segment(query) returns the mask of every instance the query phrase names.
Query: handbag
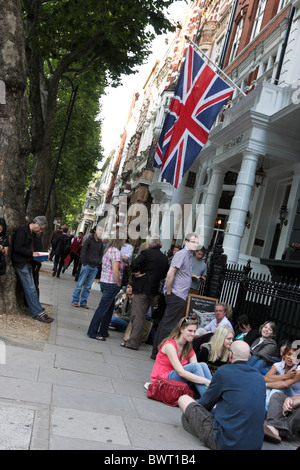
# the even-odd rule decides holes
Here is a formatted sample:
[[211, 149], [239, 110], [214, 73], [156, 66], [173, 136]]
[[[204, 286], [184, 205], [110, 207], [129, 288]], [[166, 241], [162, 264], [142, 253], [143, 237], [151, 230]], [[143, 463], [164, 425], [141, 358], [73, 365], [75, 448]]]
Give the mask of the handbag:
[[2, 254], [1, 252], [0, 257], [0, 276], [3, 275], [5, 275], [6, 271], [6, 262], [5, 258]]
[[179, 397], [186, 394], [193, 398], [193, 392], [186, 383], [180, 382], [176, 380], [158, 377], [153, 383], [149, 384], [147, 392], [147, 397], [155, 400], [160, 401], [170, 406], [178, 406], [178, 401]]

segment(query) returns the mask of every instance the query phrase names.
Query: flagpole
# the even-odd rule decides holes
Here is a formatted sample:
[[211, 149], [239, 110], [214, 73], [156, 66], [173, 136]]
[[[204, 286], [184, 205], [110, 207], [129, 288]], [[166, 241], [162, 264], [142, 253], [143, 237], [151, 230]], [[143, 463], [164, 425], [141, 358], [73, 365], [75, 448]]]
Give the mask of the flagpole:
[[228, 75], [226, 75], [224, 71], [211, 59], [200, 49], [196, 43], [191, 40], [188, 36], [185, 36], [186, 39], [197, 49], [198, 49], [201, 54], [217, 69], [219, 73], [222, 73], [234, 88], [235, 88], [241, 93], [245, 96], [246, 96], [245, 92], [237, 85], [232, 81]]

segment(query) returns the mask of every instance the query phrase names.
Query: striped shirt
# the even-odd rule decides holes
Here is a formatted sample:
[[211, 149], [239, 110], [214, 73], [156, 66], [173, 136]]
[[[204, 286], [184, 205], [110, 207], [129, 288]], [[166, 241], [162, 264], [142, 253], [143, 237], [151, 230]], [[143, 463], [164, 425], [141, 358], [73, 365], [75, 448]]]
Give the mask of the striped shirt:
[[112, 284], [116, 284], [116, 282], [113, 275], [112, 263], [115, 262], [120, 262], [120, 280], [122, 279], [123, 265], [121, 261], [121, 256], [120, 251], [116, 248], [114, 247], [110, 247], [103, 256], [102, 261], [102, 268], [100, 282], [103, 282]]

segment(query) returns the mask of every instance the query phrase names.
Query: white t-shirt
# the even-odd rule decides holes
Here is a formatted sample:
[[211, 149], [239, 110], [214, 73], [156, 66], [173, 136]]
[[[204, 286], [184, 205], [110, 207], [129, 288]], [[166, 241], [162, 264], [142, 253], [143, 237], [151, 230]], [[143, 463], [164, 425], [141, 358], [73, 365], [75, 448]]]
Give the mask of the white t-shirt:
[[226, 316], [221, 320], [220, 324], [219, 322], [218, 324], [216, 319], [214, 319], [207, 325], [203, 328], [208, 332], [212, 332], [215, 331], [218, 327], [222, 325], [226, 325], [232, 328], [232, 325]]
[[[274, 363], [274, 365], [278, 374], [281, 375], [285, 374], [285, 365], [286, 365], [285, 361], [281, 361], [281, 362]], [[293, 395], [300, 395], [300, 379], [299, 381], [290, 386], [289, 388], [292, 391]], [[296, 365], [290, 370], [293, 370], [300, 371], [300, 365]]]

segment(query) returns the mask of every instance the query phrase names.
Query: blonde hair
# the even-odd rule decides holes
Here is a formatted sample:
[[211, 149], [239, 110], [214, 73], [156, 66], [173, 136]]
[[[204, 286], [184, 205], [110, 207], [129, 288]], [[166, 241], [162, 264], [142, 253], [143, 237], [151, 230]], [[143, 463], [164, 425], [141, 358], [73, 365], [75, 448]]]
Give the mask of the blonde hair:
[[[190, 318], [191, 317], [183, 317], [185, 318], [181, 318], [175, 327], [169, 335], [169, 336], [162, 341], [158, 347], [158, 349], [161, 349], [165, 342], [169, 340], [175, 340], [179, 338], [181, 334], [181, 329], [185, 329], [186, 328], [190, 325], [194, 325], [198, 326], [198, 321]], [[189, 356], [193, 348], [193, 343], [187, 341], [183, 347], [180, 357], [180, 359], [185, 358], [183, 357], [189, 358]]]
[[226, 338], [230, 332], [234, 337], [234, 330], [227, 325], [220, 325], [216, 330], [209, 343], [204, 344], [201, 346], [205, 346], [209, 345], [208, 349], [210, 350], [209, 355], [209, 361], [214, 362], [219, 359], [223, 362], [227, 361], [229, 357], [229, 349], [222, 347], [224, 346], [224, 342]]

